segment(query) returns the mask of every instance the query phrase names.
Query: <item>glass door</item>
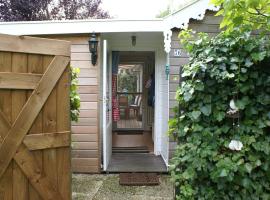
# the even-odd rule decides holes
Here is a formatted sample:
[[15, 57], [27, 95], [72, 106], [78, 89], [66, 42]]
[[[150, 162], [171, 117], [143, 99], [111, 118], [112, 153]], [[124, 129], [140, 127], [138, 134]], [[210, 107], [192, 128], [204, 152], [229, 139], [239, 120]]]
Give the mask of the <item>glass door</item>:
[[143, 109], [142, 105], [143, 97], [143, 66], [140, 64], [128, 64], [122, 65], [120, 63], [117, 76], [117, 97], [119, 105], [120, 117], [117, 123], [117, 129], [143, 129]]

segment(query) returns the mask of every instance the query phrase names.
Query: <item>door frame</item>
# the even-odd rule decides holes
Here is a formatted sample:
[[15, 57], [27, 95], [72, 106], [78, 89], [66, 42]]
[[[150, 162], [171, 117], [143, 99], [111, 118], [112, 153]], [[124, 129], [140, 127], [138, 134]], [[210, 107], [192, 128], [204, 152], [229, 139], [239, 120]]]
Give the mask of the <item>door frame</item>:
[[[102, 40], [103, 44], [102, 67], [102, 82], [103, 80], [102, 89], [102, 107], [101, 111], [102, 121], [101, 127], [102, 125], [102, 133], [103, 143], [102, 147], [103, 157], [103, 167], [104, 171], [106, 171], [109, 164], [112, 153], [112, 120], [111, 103], [112, 90], [111, 81], [112, 79], [111, 74], [112, 72], [111, 67], [110, 56], [110, 52], [108, 49], [107, 40]], [[109, 87], [107, 87], [107, 82], [109, 83]]]
[[[145, 68], [147, 63], [143, 62], [142, 60], [132, 61], [133, 56], [137, 56], [132, 53], [137, 52], [144, 52], [149, 54], [150, 53], [154, 53], [154, 51], [119, 51], [120, 55], [120, 58], [123, 53], [127, 54], [124, 56], [127, 58], [131, 57], [130, 58], [132, 59], [130, 61], [128, 60], [124, 62], [120, 62], [122, 61], [120, 60], [119, 64], [127, 65], [131, 65], [136, 64], [141, 65], [143, 69], [142, 72], [142, 90], [140, 94], [143, 96], [145, 91], [144, 84], [145, 80], [146, 81], [145, 73]], [[120, 131], [118, 132], [125, 131], [150, 131], [150, 129], [145, 129], [147, 128], [146, 117], [147, 116], [144, 112], [142, 115], [142, 124], [140, 128], [117, 128], [117, 123], [113, 123], [113, 131]], [[146, 109], [147, 100], [145, 99], [143, 99], [142, 104], [142, 109]], [[153, 66], [152, 64], [153, 69], [155, 69], [155, 62]], [[155, 58], [155, 54], [153, 54], [153, 58]], [[153, 118], [154, 120], [154, 115]]]
[[[109, 48], [110, 53], [113, 51], [151, 51], [155, 53], [155, 100], [154, 123], [154, 155], [161, 155], [167, 167], [168, 167], [169, 149], [169, 139], [167, 133], [168, 129], [169, 111], [169, 80], [166, 80], [165, 66], [166, 64], [166, 54], [164, 50], [163, 44], [163, 40], [161, 41], [158, 40], [154, 45], [150, 45], [146, 43], [139, 46], [131, 47], [130, 44], [124, 44], [123, 42], [115, 41], [110, 38], [107, 39], [110, 44], [110, 50]], [[162, 87], [167, 93], [167, 97], [161, 98], [163, 94], [160, 94]], [[103, 152], [104, 150], [104, 141], [103, 143]], [[111, 60], [108, 61], [111, 62]]]

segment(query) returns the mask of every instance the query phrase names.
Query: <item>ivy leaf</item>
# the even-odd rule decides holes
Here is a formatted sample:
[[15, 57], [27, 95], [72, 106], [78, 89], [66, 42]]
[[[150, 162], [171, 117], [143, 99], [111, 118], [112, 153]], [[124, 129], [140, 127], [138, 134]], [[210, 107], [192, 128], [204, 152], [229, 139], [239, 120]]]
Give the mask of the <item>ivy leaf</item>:
[[261, 61], [265, 58], [266, 54], [266, 52], [264, 51], [262, 52], [257, 52], [259, 53], [255, 52], [257, 53], [252, 53], [251, 56], [254, 61]]
[[257, 160], [255, 163], [255, 164], [258, 168], [259, 165], [260, 167], [262, 163], [261, 160]]
[[239, 69], [238, 68], [238, 67], [234, 62], [230, 67], [230, 69], [235, 70]]
[[211, 105], [204, 105], [206, 106], [202, 106], [200, 109], [200, 110], [204, 115], [209, 116], [211, 113]]
[[219, 112], [215, 112], [214, 115], [215, 119], [218, 121], [222, 121], [225, 117], [225, 113], [223, 112], [217, 111]]
[[253, 61], [252, 63], [251, 61], [248, 57], [246, 60], [245, 58], [245, 64], [243, 64], [247, 67], [249, 67], [253, 65]]
[[200, 111], [195, 111], [191, 112], [191, 117], [195, 120], [196, 120], [200, 117], [201, 113]]
[[186, 70], [180, 75], [183, 77], [187, 77], [191, 75], [192, 73], [192, 71]]
[[247, 71], [247, 69], [245, 68], [241, 68], [241, 72], [244, 73], [248, 72]]
[[198, 82], [195, 86], [195, 89], [199, 91], [203, 91], [204, 87], [204, 84], [202, 82]]
[[222, 169], [219, 175], [219, 177], [224, 177], [228, 176], [228, 171], [226, 169]]
[[185, 92], [184, 94], [184, 98], [185, 102], [187, 102], [191, 99], [192, 95], [190, 92]]
[[214, 60], [214, 57], [210, 57], [206, 59], [205, 62], [208, 63]]
[[238, 109], [239, 108], [241, 110], [245, 109], [246, 105], [248, 105], [250, 101], [248, 97], [246, 96], [241, 99], [236, 101], [236, 105]]
[[228, 48], [225, 47], [221, 47], [220, 49], [221, 51], [226, 53], [227, 51], [228, 53]]
[[243, 179], [241, 183], [242, 183], [243, 187], [248, 188], [250, 187], [252, 183], [250, 179], [246, 177], [246, 178]]
[[208, 48], [203, 51], [207, 54], [208, 54], [212, 51], [210, 50], [212, 49]]
[[231, 62], [236, 63], [237, 63], [241, 60], [237, 57], [232, 57], [231, 60]]
[[193, 128], [193, 130], [197, 132], [198, 130], [199, 132], [203, 130], [203, 127], [197, 124], [195, 124]]
[[250, 173], [251, 173], [252, 169], [252, 165], [250, 163], [246, 163], [244, 166], [247, 172]]
[[221, 131], [224, 133], [227, 133], [229, 131], [230, 127], [226, 125], [224, 125], [221, 127]]

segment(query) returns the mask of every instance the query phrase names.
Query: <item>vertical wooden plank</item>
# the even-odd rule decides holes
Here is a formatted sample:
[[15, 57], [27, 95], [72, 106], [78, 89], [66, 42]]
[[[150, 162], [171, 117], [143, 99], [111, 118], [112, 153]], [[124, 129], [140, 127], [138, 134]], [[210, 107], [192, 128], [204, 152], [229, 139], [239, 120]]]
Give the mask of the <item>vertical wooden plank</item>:
[[[13, 164], [13, 160], [9, 165], [5, 173], [0, 180], [0, 199], [7, 200], [12, 200], [13, 198], [13, 182], [12, 184], [13, 176], [13, 172], [12, 168]], [[0, 108], [1, 110], [5, 115], [11, 124], [11, 105], [12, 95], [10, 90], [0, 90]], [[12, 53], [4, 52], [0, 52], [0, 71], [3, 72], [11, 72], [12, 70], [12, 66], [11, 68], [12, 62]]]
[[[69, 97], [69, 89], [70, 83], [69, 68], [68, 66], [58, 83], [57, 88], [57, 132], [62, 131], [67, 131], [71, 129], [70, 124], [70, 109], [69, 102], [70, 104]], [[71, 199], [71, 162], [70, 151], [71, 151], [70, 147], [65, 147], [67, 148], [59, 148], [57, 149], [57, 153], [58, 169], [57, 167], [58, 175], [58, 185], [59, 191], [63, 198], [69, 200]]]
[[[43, 107], [42, 115], [43, 119], [43, 131], [46, 132], [56, 132], [57, 125], [56, 112], [56, 89], [54, 88]], [[43, 151], [43, 169], [45, 174], [46, 174], [56, 190], [58, 190], [57, 185], [57, 157], [56, 150], [54, 149], [47, 149]], [[43, 71], [45, 71], [49, 65], [53, 58], [53, 56], [44, 56], [43, 59]]]
[[[39, 74], [43, 74], [43, 57], [40, 55], [28, 55], [28, 73]], [[34, 122], [29, 132], [29, 134], [36, 134], [41, 133], [43, 132], [42, 127], [42, 111], [41, 111]], [[33, 187], [29, 183], [29, 200], [40, 200], [42, 199]], [[32, 152], [34, 155], [37, 162], [40, 167], [42, 167], [42, 165], [43, 155], [41, 149], [40, 151], [38, 150], [39, 151], [34, 151]], [[28, 97], [30, 96], [33, 91], [32, 90], [28, 92]]]
[[[28, 200], [28, 180], [23, 173], [17, 163], [13, 162], [13, 199]], [[15, 121], [22, 108], [27, 100], [27, 92], [24, 90], [13, 90], [12, 93], [12, 113], [11, 111], [12, 119], [12, 123]], [[27, 71], [27, 54], [19, 53], [13, 53], [12, 60], [12, 72], [19, 72], [26, 73]]]

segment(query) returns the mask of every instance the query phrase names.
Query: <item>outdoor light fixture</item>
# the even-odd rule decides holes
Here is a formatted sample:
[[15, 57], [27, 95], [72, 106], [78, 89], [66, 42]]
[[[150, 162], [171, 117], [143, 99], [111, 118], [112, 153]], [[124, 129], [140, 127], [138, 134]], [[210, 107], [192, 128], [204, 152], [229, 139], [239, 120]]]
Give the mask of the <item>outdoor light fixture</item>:
[[93, 65], [96, 65], [98, 55], [97, 57], [97, 54], [98, 40], [97, 40], [95, 32], [94, 34], [93, 32], [88, 42], [89, 44], [89, 50], [91, 54], [91, 61]]
[[132, 44], [132, 46], [135, 46], [136, 44], [136, 36], [131, 36]]

